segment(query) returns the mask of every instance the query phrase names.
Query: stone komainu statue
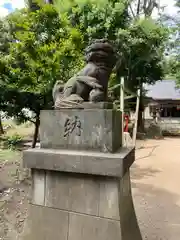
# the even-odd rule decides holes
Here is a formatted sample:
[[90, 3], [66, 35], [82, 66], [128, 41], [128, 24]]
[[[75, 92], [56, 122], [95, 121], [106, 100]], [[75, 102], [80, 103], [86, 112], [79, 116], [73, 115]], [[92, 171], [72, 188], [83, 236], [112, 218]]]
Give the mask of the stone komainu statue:
[[62, 85], [57, 81], [53, 89], [53, 97], [54, 101], [55, 109], [62, 108], [80, 107], [81, 103], [86, 102], [103, 102], [107, 101], [107, 97], [108, 83], [110, 75], [114, 67], [116, 62], [115, 51], [113, 45], [108, 41], [104, 39], [100, 39], [94, 41], [91, 45], [86, 48], [85, 53], [85, 58], [87, 63], [85, 67], [74, 76], [65, 83], [65, 85]]

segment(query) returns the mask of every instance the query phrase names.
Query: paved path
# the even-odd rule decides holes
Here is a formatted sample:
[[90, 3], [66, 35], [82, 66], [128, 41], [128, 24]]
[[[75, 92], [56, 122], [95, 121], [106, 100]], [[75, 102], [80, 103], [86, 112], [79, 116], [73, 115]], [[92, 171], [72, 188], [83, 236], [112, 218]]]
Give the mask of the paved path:
[[180, 139], [176, 138], [167, 138], [163, 140], [148, 140], [139, 144], [145, 147], [136, 151], [136, 161], [131, 169], [132, 188], [135, 207], [141, 230], [143, 236], [143, 240], [147, 239], [150, 240], [180, 240]]

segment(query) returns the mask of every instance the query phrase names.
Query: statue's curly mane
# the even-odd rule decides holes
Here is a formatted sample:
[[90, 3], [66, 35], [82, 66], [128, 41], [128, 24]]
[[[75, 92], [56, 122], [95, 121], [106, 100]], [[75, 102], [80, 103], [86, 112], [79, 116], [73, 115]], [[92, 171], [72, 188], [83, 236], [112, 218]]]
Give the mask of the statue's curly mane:
[[94, 40], [85, 50], [85, 58], [86, 62], [103, 63], [101, 64], [111, 68], [115, 64], [116, 60], [115, 54], [115, 50], [112, 43], [106, 39], [96, 39], [98, 40]]

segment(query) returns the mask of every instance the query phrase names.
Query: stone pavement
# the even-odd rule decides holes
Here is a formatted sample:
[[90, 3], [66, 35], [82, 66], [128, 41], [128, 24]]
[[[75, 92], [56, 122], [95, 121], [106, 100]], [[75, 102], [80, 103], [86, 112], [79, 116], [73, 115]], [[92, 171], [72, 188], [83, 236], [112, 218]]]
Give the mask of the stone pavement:
[[144, 240], [180, 240], [180, 139], [176, 138], [166, 138], [162, 140], [153, 140], [139, 141], [137, 145], [142, 147], [136, 150], [136, 161], [131, 168], [131, 173], [133, 197], [137, 216], [138, 218], [142, 234]]

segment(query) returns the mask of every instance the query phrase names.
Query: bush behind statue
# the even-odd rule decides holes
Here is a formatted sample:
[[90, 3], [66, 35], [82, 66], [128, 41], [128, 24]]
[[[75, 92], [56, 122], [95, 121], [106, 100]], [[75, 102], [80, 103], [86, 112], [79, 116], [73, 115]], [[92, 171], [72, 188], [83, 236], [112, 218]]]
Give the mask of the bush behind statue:
[[7, 135], [6, 134], [3, 138], [3, 143], [4, 147], [6, 147], [10, 149], [15, 149], [22, 141], [22, 136], [17, 133], [14, 134], [9, 136]]

